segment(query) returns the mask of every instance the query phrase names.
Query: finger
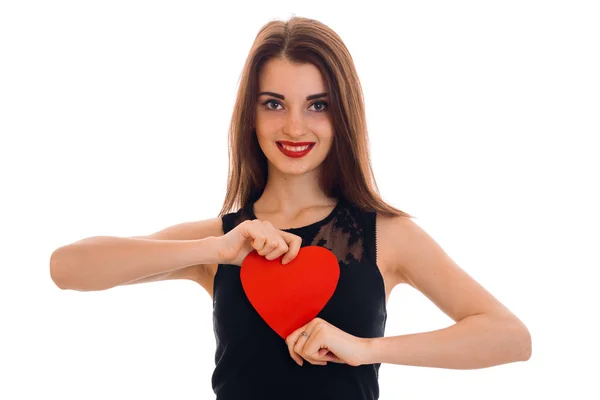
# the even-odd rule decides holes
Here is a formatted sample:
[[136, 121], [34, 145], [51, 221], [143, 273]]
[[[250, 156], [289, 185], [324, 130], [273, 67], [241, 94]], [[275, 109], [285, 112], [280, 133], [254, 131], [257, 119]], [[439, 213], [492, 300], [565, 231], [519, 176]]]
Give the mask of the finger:
[[265, 256], [275, 249], [277, 249], [280, 244], [277, 232], [273, 225], [268, 221], [260, 221], [260, 227], [262, 231], [266, 237], [265, 243], [262, 249], [258, 253], [263, 256]]
[[293, 334], [286, 339], [286, 343], [291, 357], [295, 360], [298, 365], [302, 366], [303, 364], [303, 360], [301, 356], [296, 353], [293, 349], [298, 339], [298, 334], [295, 335]]
[[262, 249], [258, 252], [261, 256], [265, 256], [265, 257], [274, 250], [275, 250], [279, 247], [279, 243], [277, 239], [271, 236], [267, 236], [265, 243]]
[[319, 360], [323, 360], [336, 363], [339, 364], [346, 364], [345, 362], [341, 360], [334, 354], [330, 351], [326, 349], [320, 349], [319, 352]]
[[298, 236], [291, 234], [283, 235], [283, 237], [286, 242], [288, 246], [288, 251], [282, 259], [282, 264], [286, 264], [290, 262], [295, 259], [301, 247], [302, 242], [302, 238]]
[[267, 237], [261, 226], [260, 221], [256, 220], [252, 220], [251, 224], [248, 225], [247, 236], [251, 239], [251, 244], [254, 249], [258, 252], [264, 247]]
[[328, 361], [336, 361], [337, 357], [326, 348], [321, 348], [322, 343], [321, 342], [324, 334], [325, 321], [317, 317], [306, 325], [303, 330], [306, 334], [302, 349], [298, 353], [305, 359], [313, 361], [313, 364], [326, 365]]
[[263, 228], [269, 236], [269, 240], [274, 243], [270, 250], [265, 253], [265, 258], [271, 260], [277, 258], [289, 250], [287, 244], [283, 238], [280, 230], [276, 228], [269, 222], [265, 221]]
[[312, 341], [310, 337], [310, 333], [305, 330], [300, 335], [295, 345], [293, 350], [298, 354], [304, 359], [308, 361], [314, 365], [326, 365], [327, 363], [326, 361], [315, 359], [313, 353], [308, 351], [309, 346], [308, 343]]
[[344, 363], [333, 353], [326, 348], [323, 348], [319, 349], [317, 358], [320, 360], [338, 363]]
[[291, 351], [292, 356], [300, 357], [302, 360], [306, 360], [312, 364], [314, 364], [313, 360], [309, 360], [305, 357], [304, 357], [302, 353], [305, 343], [308, 337], [302, 334], [298, 334], [297, 338], [293, 344]]
[[304, 361], [305, 360], [309, 362], [314, 365], [323, 365], [327, 364], [309, 357], [305, 357], [302, 353], [306, 342], [309, 336], [307, 332], [308, 326], [303, 327], [298, 329], [287, 337], [286, 341], [290, 355], [298, 364], [302, 366]]
[[283, 239], [279, 236], [274, 239], [278, 243], [276, 247], [275, 247], [268, 253], [265, 256], [267, 259], [272, 260], [277, 258], [284, 254], [289, 250], [288, 246]]
[[274, 245], [273, 241], [269, 241], [269, 234], [266, 229], [262, 221], [257, 220], [253, 220], [252, 234], [254, 235], [254, 239], [252, 245], [259, 255], [264, 256], [268, 252], [269, 252]]

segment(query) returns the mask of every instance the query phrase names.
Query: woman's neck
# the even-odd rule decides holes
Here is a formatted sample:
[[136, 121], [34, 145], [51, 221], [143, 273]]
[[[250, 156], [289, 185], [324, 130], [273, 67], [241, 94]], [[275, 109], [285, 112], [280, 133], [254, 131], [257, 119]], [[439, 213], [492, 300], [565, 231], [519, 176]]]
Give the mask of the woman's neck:
[[256, 200], [254, 210], [259, 213], [271, 214], [275, 213], [280, 214], [295, 215], [300, 211], [308, 208], [334, 206], [338, 199], [328, 197], [321, 188], [315, 174], [308, 173], [303, 175], [289, 176], [284, 176], [276, 174], [269, 174], [269, 178], [262, 194], [258, 200]]

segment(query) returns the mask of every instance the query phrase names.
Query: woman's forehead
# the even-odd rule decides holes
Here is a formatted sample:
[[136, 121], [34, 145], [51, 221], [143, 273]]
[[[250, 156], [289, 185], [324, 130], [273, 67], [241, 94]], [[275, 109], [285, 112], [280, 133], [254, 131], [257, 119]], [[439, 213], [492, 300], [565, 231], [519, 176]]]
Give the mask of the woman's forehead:
[[278, 93], [292, 97], [303, 98], [309, 95], [326, 91], [325, 82], [318, 68], [312, 64], [308, 63], [293, 63], [286, 59], [282, 59], [276, 58], [266, 62], [260, 72], [259, 77], [259, 92], [267, 91]]

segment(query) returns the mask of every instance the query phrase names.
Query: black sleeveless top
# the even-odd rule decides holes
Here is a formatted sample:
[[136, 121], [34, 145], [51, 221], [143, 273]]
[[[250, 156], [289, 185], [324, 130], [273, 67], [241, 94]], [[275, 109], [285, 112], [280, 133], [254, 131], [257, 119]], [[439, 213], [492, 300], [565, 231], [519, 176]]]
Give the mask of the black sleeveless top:
[[[212, 386], [218, 400], [230, 400], [251, 399], [268, 400], [319, 399], [371, 400], [379, 398], [378, 376], [380, 364], [368, 364], [355, 367], [345, 364], [329, 362], [324, 366], [310, 364], [306, 359], [301, 367], [291, 357], [284, 339], [268, 326], [252, 306], [245, 294], [240, 279], [240, 266], [219, 264], [214, 280], [213, 295], [213, 325], [216, 341], [215, 369], [212, 378]], [[379, 269], [376, 264], [376, 245], [375, 212], [362, 211], [342, 199], [325, 219], [306, 226], [284, 230], [302, 237], [302, 247], [311, 245], [326, 247], [338, 257], [340, 274], [337, 287], [332, 297], [317, 316], [346, 332], [358, 337], [371, 338], [383, 336], [387, 317], [385, 285]], [[223, 230], [226, 234], [244, 220], [255, 219], [252, 203], [236, 212], [222, 216]]]

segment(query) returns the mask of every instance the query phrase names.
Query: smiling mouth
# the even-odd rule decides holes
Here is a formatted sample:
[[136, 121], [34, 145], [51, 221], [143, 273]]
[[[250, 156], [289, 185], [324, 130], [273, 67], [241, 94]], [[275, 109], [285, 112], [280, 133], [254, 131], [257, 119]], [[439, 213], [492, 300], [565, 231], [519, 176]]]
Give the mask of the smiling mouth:
[[314, 147], [315, 143], [313, 142], [303, 142], [299, 143], [287, 142], [276, 142], [278, 147], [286, 156], [296, 158], [302, 157], [310, 152], [310, 150]]

